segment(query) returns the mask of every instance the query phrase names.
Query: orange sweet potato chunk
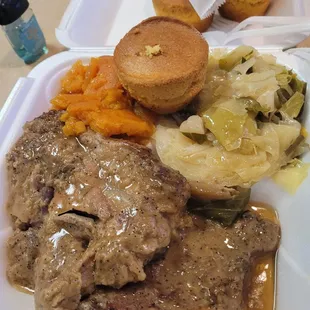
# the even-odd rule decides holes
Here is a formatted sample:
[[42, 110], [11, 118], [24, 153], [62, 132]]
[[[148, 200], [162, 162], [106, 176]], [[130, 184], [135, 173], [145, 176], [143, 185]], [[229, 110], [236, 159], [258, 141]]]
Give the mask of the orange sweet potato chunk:
[[102, 98], [105, 94], [105, 90], [115, 88], [121, 88], [121, 85], [117, 76], [114, 61], [113, 56], [103, 56], [98, 58], [98, 65], [99, 69], [98, 73], [87, 86], [84, 91], [85, 94], [96, 94]]
[[120, 89], [108, 89], [105, 94], [104, 98], [101, 101], [101, 108], [104, 109], [130, 109], [132, 108], [131, 101], [128, 95], [125, 94], [124, 90]]
[[150, 137], [153, 133], [154, 129], [153, 125], [143, 120], [137, 116], [130, 110], [117, 110], [107, 109], [100, 112], [90, 112], [90, 126], [93, 130], [102, 134], [107, 137], [115, 135], [128, 134], [126, 135], [131, 136]]
[[86, 101], [76, 102], [71, 104], [67, 107], [67, 111], [71, 116], [78, 117], [80, 112], [99, 112], [100, 110], [100, 101], [96, 100], [89, 100], [91, 101]]
[[52, 108], [58, 110], [66, 110], [59, 119], [65, 123], [63, 130], [64, 134], [68, 136], [76, 136], [86, 131], [88, 126], [95, 131], [100, 133], [108, 137], [118, 135], [126, 135], [138, 143], [145, 143], [149, 137], [153, 134], [155, 128], [153, 124], [156, 118], [152, 113], [139, 106], [133, 106], [132, 100], [121, 86], [116, 73], [114, 61], [112, 56], [104, 56], [99, 58], [92, 58], [88, 66], [84, 66], [80, 60], [76, 62], [62, 80], [62, 89], [61, 93], [51, 100]]
[[99, 73], [98, 74], [90, 83], [89, 83], [84, 92], [84, 94], [89, 95], [95, 95], [102, 99], [105, 97], [107, 88], [106, 87], [107, 81], [104, 75]]
[[85, 102], [93, 100], [97, 98], [97, 97], [93, 95], [73, 94], [59, 94], [51, 100], [51, 103], [53, 107], [53, 109], [58, 110], [65, 110], [70, 104], [78, 102]]
[[82, 121], [87, 125], [89, 124], [89, 116], [91, 112], [100, 112], [100, 101], [96, 100], [91, 100], [93, 101], [82, 102], [78, 102], [70, 104], [67, 109], [68, 114], [72, 117], [74, 117]]
[[73, 117], [68, 117], [63, 128], [63, 131], [66, 136], [77, 136], [82, 133], [86, 131], [86, 126], [83, 121], [79, 121], [79, 120]]
[[84, 82], [82, 87], [83, 91], [85, 91], [87, 87], [90, 83], [97, 75], [99, 71], [99, 67], [98, 65], [99, 61], [98, 58], [91, 58], [90, 64], [88, 65], [86, 70]]
[[70, 94], [81, 93], [83, 92], [83, 87], [85, 78], [86, 70], [86, 66], [83, 65], [81, 60], [78, 60], [67, 73], [63, 78], [61, 81], [62, 92]]
[[66, 122], [68, 120], [70, 116], [68, 112], [63, 113], [60, 117], [60, 119], [62, 122]]
[[107, 82], [107, 86], [106, 84], [107, 89], [112, 88], [121, 88], [122, 86], [120, 82], [116, 73], [116, 69], [113, 56], [102, 56], [98, 58], [99, 74], [103, 74], [106, 78]]

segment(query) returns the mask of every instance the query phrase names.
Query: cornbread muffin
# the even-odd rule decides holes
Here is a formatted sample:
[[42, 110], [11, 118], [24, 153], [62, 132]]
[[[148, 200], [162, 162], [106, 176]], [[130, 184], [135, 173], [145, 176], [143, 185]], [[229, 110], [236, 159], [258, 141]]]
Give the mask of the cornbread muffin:
[[270, 0], [226, 0], [225, 4], [222, 5], [219, 9], [220, 14], [224, 17], [235, 21], [240, 22], [249, 17], [254, 16], [263, 16], [267, 10], [270, 4]]
[[179, 19], [189, 24], [194, 26], [198, 31], [203, 32], [207, 30], [210, 26], [213, 20], [213, 14], [203, 19], [200, 18], [191, 4], [189, 0], [153, 0], [153, 5], [157, 16], [166, 16]]
[[129, 92], [131, 96], [137, 100], [144, 106], [158, 113], [164, 114], [175, 112], [191, 101], [203, 87], [205, 81], [209, 47], [207, 43], [195, 28], [179, 20], [166, 17], [153, 17], [144, 21], [131, 29], [119, 43], [116, 47], [114, 54], [116, 69], [119, 79], [125, 89]]

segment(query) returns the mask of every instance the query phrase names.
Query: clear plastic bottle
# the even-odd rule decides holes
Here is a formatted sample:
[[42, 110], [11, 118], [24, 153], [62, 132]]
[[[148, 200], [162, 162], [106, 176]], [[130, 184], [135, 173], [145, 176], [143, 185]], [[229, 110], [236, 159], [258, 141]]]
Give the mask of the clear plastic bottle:
[[41, 29], [33, 12], [29, 6], [28, 0], [0, 0], [0, 23], [12, 47], [19, 57], [23, 59], [26, 64], [30, 64], [36, 61], [44, 54], [48, 52], [45, 39]]

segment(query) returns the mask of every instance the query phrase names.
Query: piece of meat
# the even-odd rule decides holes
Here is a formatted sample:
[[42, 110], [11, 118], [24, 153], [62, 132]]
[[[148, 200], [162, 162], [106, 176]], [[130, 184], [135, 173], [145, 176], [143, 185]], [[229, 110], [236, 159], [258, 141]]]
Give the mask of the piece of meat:
[[8, 180], [10, 185], [9, 192], [9, 197], [7, 205], [7, 209], [12, 218], [14, 227], [22, 223], [35, 223], [42, 222], [42, 218], [46, 213], [46, 208], [53, 197], [54, 191], [52, 185], [54, 176], [50, 172], [45, 161], [40, 161], [41, 153], [49, 153], [53, 152], [53, 146], [49, 144], [57, 136], [61, 133], [61, 123], [56, 116], [57, 112], [50, 112], [43, 117], [38, 119], [34, 122], [30, 122], [25, 125], [24, 130], [26, 134], [19, 140], [7, 156], [7, 160]]
[[[184, 216], [183, 210], [189, 195], [189, 187], [185, 179], [176, 172], [163, 166], [146, 148], [123, 140], [106, 139], [90, 130], [78, 138], [66, 138], [62, 133], [59, 112], [52, 111], [26, 125], [24, 134], [8, 155], [8, 165], [10, 186], [8, 207], [15, 231], [8, 243], [9, 262], [8, 275], [12, 283], [35, 289], [36, 310], [159, 310], [207, 309], [212, 310], [246, 310], [247, 276], [254, 258], [276, 251], [280, 236], [280, 229], [278, 225], [248, 212], [230, 228], [225, 228], [214, 222], [191, 216]], [[155, 262], [151, 261], [167, 249], [164, 258]], [[106, 285], [114, 287], [119, 289], [106, 288]], [[137, 282], [124, 286], [128, 282]]]
[[37, 230], [30, 228], [28, 230], [24, 231], [17, 229], [9, 239], [7, 243], [7, 252], [9, 264], [7, 270], [7, 276], [11, 284], [16, 284], [23, 288], [34, 290], [35, 287], [34, 282], [34, 262], [38, 254], [39, 241], [37, 234]]
[[[40, 252], [35, 263], [35, 291], [36, 309], [44, 310], [51, 309], [76, 309], [80, 301], [81, 297], [82, 291], [92, 292], [94, 288], [94, 282], [92, 277], [91, 283], [87, 282], [83, 284], [83, 277], [82, 272], [85, 272], [85, 267], [86, 261], [91, 269], [93, 265], [93, 253], [85, 251], [84, 243], [85, 231], [91, 231], [91, 226], [90, 219], [76, 219], [75, 223], [72, 226], [73, 221], [71, 217], [68, 224], [62, 226], [63, 222], [52, 214], [45, 219], [44, 224], [39, 234], [40, 238]], [[76, 224], [80, 224], [82, 233], [80, 232]], [[69, 215], [64, 215], [67, 219]]]
[[165, 260], [152, 271], [156, 280], [155, 286], [162, 295], [174, 297], [169, 301], [187, 310], [194, 299], [198, 308], [207, 308], [219, 310], [233, 310], [246, 309], [245, 298], [247, 287], [245, 281], [253, 260], [257, 256], [276, 251], [280, 238], [280, 229], [278, 225], [270, 221], [262, 219], [251, 213], [247, 212], [240, 221], [234, 224], [232, 228], [225, 228], [214, 222], [208, 221], [198, 229], [192, 229], [185, 232], [180, 241], [172, 245]]
[[70, 233], [74, 238], [89, 242], [93, 237], [95, 232], [95, 223], [93, 219], [80, 215], [79, 215], [72, 213], [65, 213], [65, 214], [53, 218], [54, 222], [59, 226], [57, 227], [64, 229]]
[[123, 288], [117, 291], [113, 291], [104, 289], [97, 289], [97, 291], [85, 300], [80, 303], [77, 310], [145, 310], [154, 310], [161, 309], [156, 306], [161, 298], [158, 291], [151, 285], [147, 284], [144, 282], [141, 284], [135, 284], [135, 285]]
[[280, 238], [280, 228], [277, 224], [259, 217], [252, 213], [245, 213], [242, 218], [231, 228], [225, 228], [214, 222], [194, 217], [191, 227], [183, 229], [180, 233], [180, 237], [171, 243], [164, 259], [148, 266], [147, 271], [147, 280], [141, 284], [127, 287], [117, 291], [99, 289], [87, 299], [81, 302], [78, 308], [80, 310], [143, 310], [158, 309], [167, 310], [176, 309], [185, 310], [189, 309], [232, 310], [243, 310], [247, 309], [246, 301], [248, 285], [247, 276], [254, 258], [260, 255], [276, 252]]
[[36, 288], [35, 292], [36, 304], [37, 309], [76, 309], [82, 295], [87, 295], [92, 293], [95, 289], [94, 270], [94, 259], [95, 253], [94, 249], [86, 250], [91, 240], [96, 240], [96, 229], [94, 220], [87, 217], [71, 213], [67, 213], [60, 216], [51, 215], [45, 218], [44, 224], [40, 232], [40, 253], [36, 261], [35, 270], [35, 282]]
[[[143, 281], [145, 277], [144, 266], [169, 245], [179, 217], [190, 195], [189, 185], [179, 173], [162, 165], [147, 148], [124, 140], [107, 139], [89, 130], [77, 138], [63, 136], [59, 120], [60, 112], [50, 111], [26, 125], [24, 133], [7, 157], [10, 187], [8, 207], [15, 228], [23, 224], [40, 228], [40, 250], [35, 266], [35, 296], [37, 309], [75, 309], [83, 294], [89, 294], [95, 285], [105, 285], [119, 288], [129, 282]], [[11, 261], [9, 265], [15, 264]]]

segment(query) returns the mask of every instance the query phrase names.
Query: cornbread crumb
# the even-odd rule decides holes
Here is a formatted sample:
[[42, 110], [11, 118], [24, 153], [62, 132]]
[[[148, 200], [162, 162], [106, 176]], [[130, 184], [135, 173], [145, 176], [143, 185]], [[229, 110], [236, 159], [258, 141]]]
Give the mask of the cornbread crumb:
[[146, 45], [145, 48], [145, 55], [150, 58], [152, 58], [154, 56], [160, 55], [161, 53], [161, 49], [160, 45], [154, 45], [153, 47], [149, 45]]

